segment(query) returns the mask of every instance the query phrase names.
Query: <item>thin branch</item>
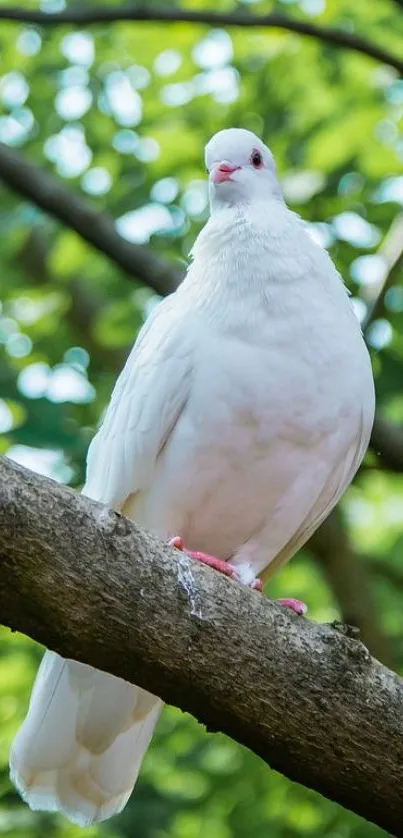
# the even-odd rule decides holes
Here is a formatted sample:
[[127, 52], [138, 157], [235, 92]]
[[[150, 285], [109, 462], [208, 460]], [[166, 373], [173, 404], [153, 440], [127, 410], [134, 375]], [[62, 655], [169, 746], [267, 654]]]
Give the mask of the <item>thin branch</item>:
[[155, 22], [173, 23], [182, 22], [206, 24], [217, 26], [273, 28], [291, 31], [307, 37], [318, 39], [329, 44], [358, 52], [390, 66], [403, 75], [403, 61], [382, 48], [362, 37], [340, 29], [319, 26], [307, 21], [290, 18], [277, 12], [258, 16], [245, 11], [226, 12], [207, 9], [193, 10], [182, 8], [151, 7], [126, 4], [122, 7], [92, 6], [91, 8], [84, 4], [57, 12], [46, 12], [38, 10], [15, 7], [0, 7], [0, 19], [51, 26], [57, 24], [73, 24], [81, 27], [97, 23], [108, 23], [120, 21]]
[[63, 183], [50, 175], [45, 170], [35, 166], [22, 158], [20, 154], [0, 142], [0, 177], [8, 186], [75, 231], [84, 239], [109, 257], [128, 274], [145, 282], [158, 293], [164, 295], [173, 290], [178, 285], [182, 274], [162, 260], [149, 249], [129, 242], [117, 233], [113, 219], [106, 213], [99, 213], [87, 202], [63, 185]]
[[378, 252], [385, 262], [385, 273], [380, 285], [374, 291], [374, 295], [369, 305], [366, 317], [363, 323], [363, 331], [365, 335], [368, 333], [369, 326], [377, 319], [383, 316], [385, 308], [385, 299], [387, 292], [397, 281], [400, 275], [403, 271], [403, 213], [395, 218]]
[[61, 654], [134, 682], [198, 717], [211, 730], [222, 730], [257, 753], [275, 769], [343, 804], [397, 836], [402, 836], [403, 810], [403, 681], [372, 658], [362, 643], [330, 626], [322, 626], [294, 616], [263, 597], [186, 558], [114, 512], [4, 459], [0, 460], [0, 619], [5, 625], [28, 634]]
[[332, 590], [339, 604], [343, 620], [349, 624], [359, 628], [361, 639], [370, 650], [375, 657], [389, 666], [394, 666], [388, 641], [378, 623], [376, 611], [372, 599], [366, 564], [355, 554], [347, 533], [341, 522], [339, 510], [334, 510], [311, 539], [308, 546], [322, 567]]

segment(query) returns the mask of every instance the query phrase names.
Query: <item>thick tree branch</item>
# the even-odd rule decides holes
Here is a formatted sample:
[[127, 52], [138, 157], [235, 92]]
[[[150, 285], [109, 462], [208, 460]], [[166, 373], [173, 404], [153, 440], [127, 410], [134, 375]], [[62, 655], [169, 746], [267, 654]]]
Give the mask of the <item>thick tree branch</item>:
[[183, 8], [174, 8], [127, 4], [120, 7], [94, 6], [90, 8], [84, 4], [52, 13], [15, 7], [0, 7], [0, 20], [16, 21], [43, 25], [72, 24], [83, 26], [98, 23], [124, 21], [177, 23], [182, 22], [209, 24], [215, 26], [253, 27], [282, 29], [320, 40], [326, 43], [361, 53], [392, 67], [403, 75], [403, 61], [379, 46], [362, 37], [340, 29], [319, 26], [307, 21], [291, 18], [275, 12], [258, 16], [245, 11], [226, 12], [207, 9], [194, 10]]
[[199, 718], [211, 730], [222, 730], [252, 749], [276, 769], [352, 809], [396, 835], [403, 836], [403, 682], [372, 658], [361, 643], [337, 630], [297, 618], [258, 595], [176, 553], [126, 519], [89, 500], [3, 459], [0, 463], [0, 618], [4, 624], [26, 633], [65, 656], [75, 658], [143, 686]]
[[162, 260], [149, 249], [129, 242], [117, 233], [113, 219], [106, 213], [99, 213], [87, 202], [65, 187], [63, 183], [50, 175], [43, 169], [35, 166], [22, 158], [20, 154], [0, 142], [0, 177], [8, 186], [75, 231], [85, 240], [104, 253], [128, 274], [145, 282], [158, 293], [164, 295], [173, 290], [180, 281], [181, 273]]

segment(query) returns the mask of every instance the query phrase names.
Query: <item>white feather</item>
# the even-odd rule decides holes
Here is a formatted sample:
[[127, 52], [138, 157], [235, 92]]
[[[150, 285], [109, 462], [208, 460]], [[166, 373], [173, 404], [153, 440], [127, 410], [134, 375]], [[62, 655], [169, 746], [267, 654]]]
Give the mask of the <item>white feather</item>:
[[119, 509], [131, 494], [140, 489], [145, 489], [151, 484], [159, 452], [166, 443], [186, 400], [190, 387], [193, 341], [190, 321], [184, 330], [182, 312], [175, 302], [175, 294], [158, 305], [140, 332], [137, 341], [115, 386], [103, 424], [90, 445], [87, 461], [87, 479], [83, 492], [88, 496]]
[[74, 661], [66, 661], [53, 652], [45, 652], [36, 680], [27, 716], [13, 743], [10, 756], [11, 779], [32, 809], [60, 810], [72, 821], [82, 826], [106, 819], [122, 809], [130, 795], [138, 773], [143, 755], [149, 743], [163, 703], [150, 694], [121, 680]]
[[[246, 583], [265, 568], [272, 571], [294, 554], [330, 511], [357, 471], [368, 443], [374, 412], [373, 380], [368, 355], [346, 291], [328, 255], [310, 238], [300, 220], [283, 205], [271, 155], [254, 135], [234, 129], [217, 135], [207, 147], [207, 166], [214, 169], [222, 159], [234, 165], [233, 183], [210, 184], [213, 213], [193, 248], [193, 262], [180, 289], [158, 307], [142, 331], [118, 381], [103, 424], [89, 449], [86, 494], [119, 510], [162, 537], [180, 534], [188, 548], [201, 550], [237, 564]], [[129, 795], [163, 703], [157, 698], [117, 679], [47, 652], [39, 672], [26, 719], [12, 747], [11, 777], [32, 808], [61, 809], [70, 819], [83, 825], [101, 820], [122, 809]], [[251, 144], [262, 151], [265, 167], [255, 172], [250, 164]]]

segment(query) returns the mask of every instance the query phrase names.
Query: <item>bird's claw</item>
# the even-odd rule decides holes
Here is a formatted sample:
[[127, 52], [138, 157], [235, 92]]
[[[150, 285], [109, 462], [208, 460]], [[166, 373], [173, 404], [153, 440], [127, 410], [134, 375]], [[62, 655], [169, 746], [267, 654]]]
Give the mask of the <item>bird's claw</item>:
[[[236, 567], [227, 562], [216, 557], [199, 551], [193, 551], [187, 550], [184, 546], [183, 539], [179, 536], [175, 536], [169, 540], [168, 545], [183, 552], [191, 558], [202, 563], [239, 582], [243, 582]], [[263, 588], [263, 583], [261, 579], [255, 577], [247, 586], [261, 592]]]
[[305, 603], [294, 598], [282, 598], [275, 601], [278, 602], [277, 603], [292, 610], [295, 613], [300, 616], [304, 616], [306, 614], [308, 609]]

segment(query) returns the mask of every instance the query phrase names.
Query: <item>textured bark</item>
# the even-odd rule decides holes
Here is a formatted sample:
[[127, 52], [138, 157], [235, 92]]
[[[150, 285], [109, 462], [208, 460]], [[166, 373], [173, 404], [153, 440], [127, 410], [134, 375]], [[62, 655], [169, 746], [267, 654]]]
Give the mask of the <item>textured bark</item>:
[[383, 48], [363, 37], [342, 29], [317, 25], [305, 20], [298, 19], [274, 12], [264, 15], [254, 15], [247, 11], [220, 11], [211, 9], [165, 8], [143, 3], [114, 5], [110, 7], [103, 5], [90, 7], [82, 3], [74, 7], [53, 12], [7, 6], [0, 8], [0, 19], [5, 20], [32, 23], [48, 26], [59, 24], [73, 24], [84, 26], [99, 23], [112, 23], [118, 21], [154, 22], [169, 23], [185, 22], [199, 24], [205, 23], [216, 26], [274, 28], [293, 32], [322, 41], [327, 44], [361, 53], [392, 67], [403, 75], [403, 61]]
[[65, 488], [3, 459], [0, 463], [0, 620], [6, 625], [26, 633], [65, 656], [73, 657], [143, 686], [199, 718], [211, 730], [221, 730], [253, 750], [277, 770], [357, 812], [398, 836], [403, 836], [403, 682], [371, 657], [363, 644], [331, 626], [322, 626], [297, 617], [271, 602], [174, 551], [121, 516]]

